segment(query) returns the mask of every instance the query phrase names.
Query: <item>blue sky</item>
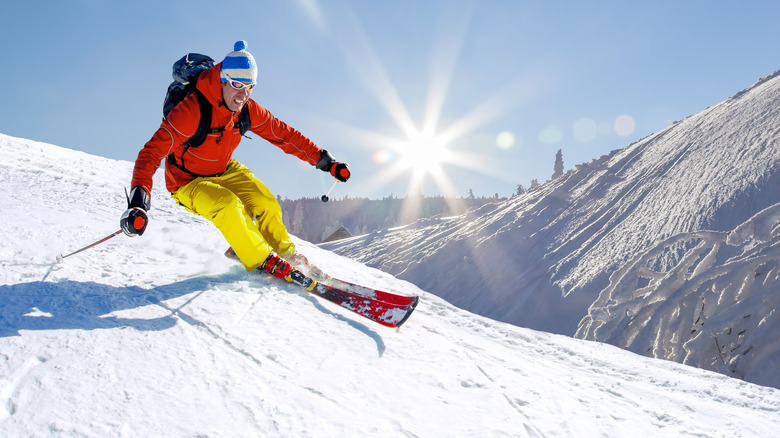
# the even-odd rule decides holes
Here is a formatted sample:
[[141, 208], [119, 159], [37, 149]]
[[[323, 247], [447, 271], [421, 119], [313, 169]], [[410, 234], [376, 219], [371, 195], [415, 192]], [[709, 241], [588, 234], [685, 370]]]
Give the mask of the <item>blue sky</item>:
[[[527, 188], [533, 178], [543, 182], [551, 177], [557, 149], [562, 150], [566, 170], [667, 127], [671, 123], [720, 102], [780, 68], [778, 54], [780, 1], [639, 1], [281, 0], [224, 2], [204, 1], [28, 1], [0, 5], [0, 47], [7, 63], [0, 73], [0, 133], [51, 143], [105, 157], [132, 161], [158, 126], [172, 63], [187, 52], [200, 52], [221, 60], [239, 39], [246, 40], [259, 65], [259, 84], [251, 97], [352, 167], [353, 180], [337, 186], [330, 195], [377, 198], [420, 190], [427, 194], [466, 195], [471, 188], [477, 196], [511, 195], [519, 183]], [[242, 142], [235, 157], [250, 167], [276, 194], [289, 198], [318, 197], [329, 190], [333, 180], [256, 137]]]

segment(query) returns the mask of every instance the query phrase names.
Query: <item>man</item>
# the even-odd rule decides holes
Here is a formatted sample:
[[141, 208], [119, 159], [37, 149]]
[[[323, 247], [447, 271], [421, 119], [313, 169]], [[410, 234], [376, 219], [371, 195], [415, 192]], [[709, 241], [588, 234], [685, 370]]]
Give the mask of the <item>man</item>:
[[[269, 189], [244, 166], [231, 157], [240, 141], [239, 116], [244, 106], [248, 109], [251, 126], [249, 130], [285, 151], [345, 182], [351, 176], [348, 165], [336, 161], [331, 155], [299, 132], [280, 120], [249, 97], [257, 80], [257, 66], [244, 41], [239, 41], [221, 63], [201, 73], [197, 81], [196, 90], [171, 110], [151, 139], [138, 154], [133, 172], [128, 207], [120, 219], [121, 228], [129, 236], [142, 235], [147, 226], [153, 175], [164, 157], [166, 187], [178, 204], [212, 222], [221, 232], [237, 257], [249, 272], [259, 268], [290, 282], [299, 277], [290, 275], [297, 266], [303, 268], [309, 263], [297, 252], [282, 221], [281, 207]], [[211, 128], [225, 128], [212, 131], [201, 145], [190, 148], [187, 143], [196, 131], [201, 117], [198, 91], [211, 103]]]

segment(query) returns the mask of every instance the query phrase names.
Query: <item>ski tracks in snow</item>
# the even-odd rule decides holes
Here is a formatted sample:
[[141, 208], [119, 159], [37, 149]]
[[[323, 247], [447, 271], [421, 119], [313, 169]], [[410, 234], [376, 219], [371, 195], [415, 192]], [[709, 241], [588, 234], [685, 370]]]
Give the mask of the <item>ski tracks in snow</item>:
[[[456, 372], [443, 373], [435, 386], [454, 394], [464, 391], [469, 394], [453, 398], [473, 400], [473, 413], [477, 416], [481, 406], [490, 406], [492, 418], [503, 417], [511, 428], [494, 432], [500, 436], [544, 436], [552, 429], [564, 436], [598, 435], [628, 436], [639, 430], [667, 430], [672, 436], [696, 435], [683, 427], [693, 421], [712, 426], [697, 432], [710, 436], [717, 435], [720, 430], [739, 430], [741, 408], [750, 404], [745, 400], [756, 389], [719, 375], [670, 362], [647, 359], [641, 367], [636, 367], [636, 355], [609, 345], [593, 342], [586, 347], [590, 354], [584, 354], [581, 341], [558, 335], [556, 344], [548, 341], [550, 335], [508, 325], [497, 326], [494, 322], [460, 311], [433, 297], [425, 297], [417, 311], [417, 319], [404, 329], [420, 331], [415, 336], [421, 344], [429, 346], [429, 354], [456, 357]], [[766, 411], [768, 417], [776, 413], [777, 406], [769, 402]], [[547, 424], [551, 412], [557, 412], [554, 425]], [[753, 432], [762, 429], [757, 425]]]
[[[461, 360], [457, 362], [457, 381], [451, 381], [452, 373], [442, 373], [441, 381], [436, 385], [447, 391], [464, 391], [472, 394], [465, 399], [473, 400], [475, 413], [485, 406], [493, 411], [492, 417], [497, 410], [510, 421], [505, 422], [508, 427], [496, 436], [530, 437], [540, 437], [546, 435], [534, 423], [527, 413], [530, 405], [537, 402], [543, 395], [528, 385], [529, 373], [523, 371], [523, 364], [518, 362], [518, 355], [516, 350], [505, 347], [508, 340], [510, 345], [519, 347], [530, 342], [530, 339], [516, 333], [502, 332], [500, 336], [507, 336], [496, 343], [471, 339], [474, 334], [481, 333], [491, 339], [495, 332], [488, 327], [494, 324], [485, 322], [484, 331], [480, 326], [481, 318], [447, 305], [443, 300], [431, 296], [424, 298], [416, 310], [418, 321], [410, 324], [409, 330], [416, 326], [421, 333], [415, 336], [419, 338], [424, 336], [430, 338], [420, 342], [431, 347], [431, 355], [436, 355], [436, 350], [445, 350], [447, 354], [459, 356]], [[444, 331], [436, 329], [444, 321], [451, 325], [450, 330]], [[430, 318], [435, 319], [429, 325], [425, 320]]]
[[[10, 373], [5, 382], [0, 383], [2, 386], [0, 389], [0, 423], [15, 413], [17, 409], [17, 404], [14, 397], [18, 387], [23, 379], [27, 377], [34, 368], [46, 362], [48, 358], [41, 356], [31, 356], [17, 369]], [[4, 355], [0, 355], [5, 363], [7, 364], [9, 358]]]
[[216, 332], [204, 323], [182, 311], [181, 309], [203, 293], [203, 290], [189, 300], [183, 305], [177, 308], [172, 308], [164, 302], [149, 294], [146, 298], [149, 302], [158, 306], [164, 309], [182, 321], [206, 334], [215, 340], [220, 341], [229, 349], [235, 353], [247, 359], [255, 364], [259, 367], [263, 367], [263, 362], [250, 352], [238, 346], [225, 336]]

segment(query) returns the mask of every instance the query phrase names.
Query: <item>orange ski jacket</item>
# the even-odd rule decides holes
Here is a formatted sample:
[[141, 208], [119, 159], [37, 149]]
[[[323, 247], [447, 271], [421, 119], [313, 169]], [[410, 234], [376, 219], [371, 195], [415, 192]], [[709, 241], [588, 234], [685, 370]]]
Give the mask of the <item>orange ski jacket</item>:
[[[196, 93], [191, 93], [171, 111], [155, 133], [139, 153], [135, 163], [131, 187], [141, 186], [150, 194], [153, 185], [152, 178], [162, 160], [172, 153], [175, 161], [194, 174], [203, 175], [214, 175], [224, 172], [242, 138], [238, 128], [239, 112], [232, 112], [226, 107], [222, 98], [220, 76], [221, 62], [199, 76], [196, 88], [208, 99], [212, 108], [211, 128], [226, 127], [221, 133], [210, 133], [200, 146], [185, 148], [184, 143], [196, 133], [200, 120], [200, 108]], [[250, 98], [245, 104], [248, 108], [252, 126], [249, 130], [290, 154], [312, 165], [316, 164], [321, 155], [321, 148], [298, 131], [276, 118], [267, 110]], [[172, 193], [197, 177], [170, 164], [166, 159], [165, 170], [166, 189]]]

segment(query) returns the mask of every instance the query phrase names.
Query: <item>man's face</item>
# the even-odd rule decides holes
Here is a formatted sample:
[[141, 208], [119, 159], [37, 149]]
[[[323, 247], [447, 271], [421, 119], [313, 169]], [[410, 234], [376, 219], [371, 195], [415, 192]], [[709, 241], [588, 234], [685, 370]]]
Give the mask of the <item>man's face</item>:
[[237, 89], [229, 82], [221, 82], [222, 90], [222, 96], [226, 106], [230, 110], [234, 112], [240, 111], [243, 106], [249, 98], [251, 94], [251, 90], [247, 86]]

